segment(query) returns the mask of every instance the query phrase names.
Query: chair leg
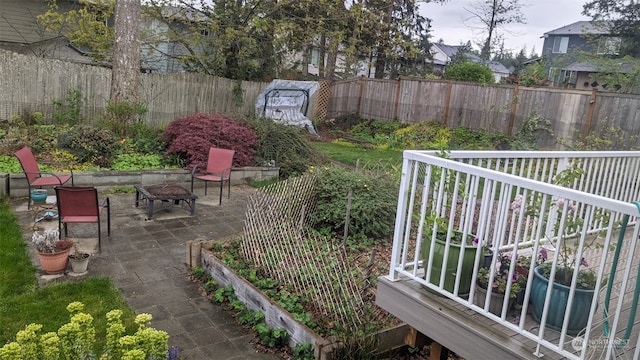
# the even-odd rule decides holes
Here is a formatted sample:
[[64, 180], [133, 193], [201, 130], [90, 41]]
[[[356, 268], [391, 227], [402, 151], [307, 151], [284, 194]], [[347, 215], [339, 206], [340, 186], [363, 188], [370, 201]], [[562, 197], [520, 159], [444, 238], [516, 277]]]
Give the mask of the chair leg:
[[28, 187], [28, 210], [30, 210], [31, 200], [32, 202], [31, 195], [31, 188], [30, 184], [27, 179]]
[[101, 225], [100, 216], [98, 216], [98, 223], [97, 221], [98, 229], [98, 250], [101, 251]]
[[230, 177], [228, 180], [228, 199], [230, 199]]
[[224, 182], [222, 179], [220, 182], [220, 186], [219, 201], [220, 206], [222, 201], [223, 186]]
[[205, 197], [207, 194], [207, 187], [208, 181], [205, 180], [204, 182], [205, 186]]
[[107, 212], [107, 223], [108, 229], [107, 227], [108, 232], [108, 236], [110, 236], [111, 223], [110, 216], [110, 200], [107, 196], [106, 201], [106, 207], [105, 205]]

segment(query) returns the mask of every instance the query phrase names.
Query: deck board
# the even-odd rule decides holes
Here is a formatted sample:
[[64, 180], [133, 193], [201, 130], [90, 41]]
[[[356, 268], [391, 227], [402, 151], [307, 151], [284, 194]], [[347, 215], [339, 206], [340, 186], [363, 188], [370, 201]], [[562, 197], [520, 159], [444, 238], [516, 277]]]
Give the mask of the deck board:
[[[477, 312], [453, 300], [430, 293], [417, 283], [407, 280], [392, 281], [385, 277], [380, 277], [376, 303], [392, 314], [432, 339], [467, 359], [539, 359], [534, 353], [536, 349], [536, 342], [511, 329], [505, 328]], [[544, 329], [544, 339], [554, 344], [559, 343], [560, 333], [550, 329]], [[629, 344], [622, 349], [618, 349], [615, 353], [624, 359], [633, 354], [635, 344]], [[602, 322], [599, 318], [598, 323], [594, 325], [591, 335], [592, 341], [598, 341], [602, 334]], [[523, 328], [538, 332], [539, 324], [528, 314]], [[548, 349], [541, 348], [544, 359], [563, 359], [564, 357]], [[574, 350], [571, 343], [573, 336], [566, 336], [564, 347], [578, 356], [578, 351]], [[637, 339], [640, 326], [634, 326], [632, 339]], [[629, 309], [620, 314], [628, 319]], [[593, 353], [602, 350], [595, 347], [589, 351]], [[517, 311], [512, 310], [507, 319]], [[624, 332], [623, 328], [618, 334]]]

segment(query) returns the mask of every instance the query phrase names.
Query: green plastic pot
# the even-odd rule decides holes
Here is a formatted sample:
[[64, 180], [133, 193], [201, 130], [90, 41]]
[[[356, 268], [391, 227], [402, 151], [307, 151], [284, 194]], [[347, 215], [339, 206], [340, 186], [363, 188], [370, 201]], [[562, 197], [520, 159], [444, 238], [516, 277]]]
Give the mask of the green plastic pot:
[[[469, 294], [472, 275], [476, 253], [476, 246], [471, 244], [476, 235], [468, 235], [465, 244], [452, 240], [456, 235], [454, 233], [451, 240], [445, 272], [443, 288], [449, 292], [453, 292], [456, 280], [459, 276], [460, 280], [458, 295], [464, 297]], [[444, 262], [444, 257], [446, 245], [446, 235], [442, 234], [438, 234], [435, 245], [429, 282], [439, 286], [442, 269]], [[422, 256], [426, 267], [430, 253], [431, 238], [423, 240], [422, 249]], [[464, 253], [462, 261], [462, 269], [460, 274], [456, 274], [459, 261], [460, 253], [464, 247]], [[461, 238], [461, 233], [457, 235]]]

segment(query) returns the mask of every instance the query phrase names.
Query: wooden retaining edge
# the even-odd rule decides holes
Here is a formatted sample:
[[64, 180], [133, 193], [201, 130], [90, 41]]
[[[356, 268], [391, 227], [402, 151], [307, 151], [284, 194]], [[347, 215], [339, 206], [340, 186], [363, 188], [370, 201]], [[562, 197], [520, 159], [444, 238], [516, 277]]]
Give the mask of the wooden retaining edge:
[[[318, 360], [333, 360], [332, 352], [341, 345], [336, 341], [323, 338], [305, 325], [295, 320], [291, 314], [262, 293], [254, 285], [247, 281], [225, 265], [211, 252], [203, 246], [204, 240], [195, 240], [187, 243], [186, 259], [187, 265], [191, 267], [200, 264], [203, 268], [222, 288], [230, 284], [233, 288], [236, 297], [252, 310], [264, 313], [266, 324], [271, 328], [284, 328], [289, 335], [289, 347], [294, 348], [297, 344], [309, 343], [314, 345], [314, 357]], [[406, 345], [413, 347], [421, 346], [427, 340], [421, 334], [406, 324], [402, 324], [382, 331], [374, 335], [378, 338], [378, 350], [381, 352], [400, 348]]]

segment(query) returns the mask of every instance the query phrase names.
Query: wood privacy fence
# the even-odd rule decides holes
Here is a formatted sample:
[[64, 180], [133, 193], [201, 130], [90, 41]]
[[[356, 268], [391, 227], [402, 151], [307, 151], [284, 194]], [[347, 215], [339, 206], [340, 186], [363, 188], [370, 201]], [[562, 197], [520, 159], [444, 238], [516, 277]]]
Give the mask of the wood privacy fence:
[[534, 112], [550, 121], [555, 136], [547, 136], [539, 140], [539, 145], [545, 147], [556, 147], [556, 137], [572, 138], [577, 130], [582, 136], [600, 132], [604, 127], [618, 127], [624, 130], [627, 137], [640, 133], [640, 95], [574, 90], [506, 85], [486, 85], [471, 83], [436, 80], [416, 79], [385, 80], [361, 78], [333, 83], [331, 87], [331, 95], [326, 117], [332, 118], [353, 112], [363, 118], [382, 120], [398, 120], [405, 123], [414, 123], [435, 120], [451, 127], [464, 126], [474, 129], [480, 128], [514, 135]]
[[[534, 112], [551, 121], [554, 135], [540, 139], [540, 146], [554, 148], [556, 137], [571, 138], [577, 129], [584, 136], [608, 127], [620, 127], [628, 136], [640, 133], [640, 95], [634, 95], [589, 91], [502, 85], [484, 85], [460, 82], [418, 79], [385, 80], [358, 78], [350, 80], [335, 82], [329, 86], [322, 82], [320, 94], [312, 100], [315, 110], [308, 117], [331, 118], [346, 114], [356, 113], [363, 118], [382, 120], [397, 120], [407, 123], [416, 123], [431, 120], [439, 121], [449, 126], [466, 126], [473, 129], [481, 128], [511, 134], [517, 132], [525, 121]], [[83, 97], [82, 116], [87, 119], [96, 119], [94, 115], [103, 111], [109, 97], [111, 69], [22, 55], [0, 49], [0, 120], [10, 120], [14, 114], [42, 112], [47, 120], [55, 110], [53, 100], [66, 98], [68, 89], [79, 89]], [[233, 95], [234, 80], [192, 73], [175, 73], [171, 74], [141, 74], [141, 101], [149, 111], [142, 119], [158, 126], [166, 125], [175, 118], [197, 112], [245, 115], [254, 113], [255, 100], [268, 83], [243, 81], [241, 101]]]
[[[50, 119], [55, 109], [52, 101], [66, 99], [68, 89], [78, 89], [83, 96], [82, 117], [86, 119], [93, 119], [96, 114], [103, 111], [109, 98], [111, 77], [111, 69], [22, 55], [0, 49], [0, 120], [10, 120], [13, 115], [40, 112], [44, 114], [45, 119]], [[149, 111], [142, 119], [158, 126], [163, 126], [178, 117], [198, 112], [235, 114], [242, 115], [254, 113], [256, 98], [268, 83], [242, 81], [242, 101], [233, 96], [234, 80], [194, 73], [175, 73], [171, 74], [141, 74], [141, 101]]]

